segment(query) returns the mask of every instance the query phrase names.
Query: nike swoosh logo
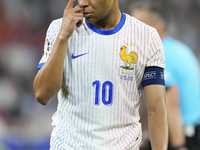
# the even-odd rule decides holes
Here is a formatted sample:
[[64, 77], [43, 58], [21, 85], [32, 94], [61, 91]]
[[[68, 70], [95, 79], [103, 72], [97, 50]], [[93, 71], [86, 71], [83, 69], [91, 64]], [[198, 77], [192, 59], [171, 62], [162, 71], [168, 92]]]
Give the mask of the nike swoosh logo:
[[73, 59], [75, 59], [84, 55], [89, 54], [87, 53], [86, 53], [74, 56], [74, 52], [71, 57]]

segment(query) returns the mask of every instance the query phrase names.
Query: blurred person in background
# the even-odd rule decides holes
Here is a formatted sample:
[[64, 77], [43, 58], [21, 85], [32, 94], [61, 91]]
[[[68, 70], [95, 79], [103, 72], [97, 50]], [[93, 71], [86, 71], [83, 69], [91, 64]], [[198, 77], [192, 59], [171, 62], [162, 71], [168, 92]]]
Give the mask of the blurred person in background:
[[130, 10], [131, 15], [143, 22], [157, 29], [159, 34], [162, 39], [165, 51], [166, 63], [165, 73], [166, 91], [166, 98], [168, 114], [169, 132], [169, 137], [170, 141], [169, 150], [200, 150], [200, 123], [199, 125], [200, 117], [200, 74], [198, 61], [196, 57], [188, 46], [173, 38], [168, 35], [168, 29], [170, 18], [169, 12], [163, 4], [149, 1], [140, 1], [131, 5]]
[[[43, 107], [36, 102], [32, 86], [32, 81], [37, 70], [35, 66], [38, 62], [38, 55], [41, 56], [41, 52], [37, 50], [42, 48], [43, 44], [40, 40], [44, 39], [45, 32], [42, 27], [36, 27], [34, 22], [38, 22], [38, 19], [34, 20], [33, 17], [25, 17], [29, 14], [33, 14], [37, 18], [38, 15], [31, 9], [27, 13], [28, 8], [22, 4], [26, 2], [22, 0], [17, 1], [11, 0], [2, 0], [0, 3], [0, 69], [0, 144], [0, 150], [4, 150], [3, 146], [10, 150], [42, 150], [49, 149], [49, 135], [52, 129], [50, 124], [51, 120], [49, 117], [56, 108], [53, 103], [44, 110]], [[36, 8], [43, 4], [39, 4], [34, 6]], [[42, 16], [41, 11], [40, 10], [39, 15]], [[44, 117], [49, 118], [44, 121]], [[44, 25], [43, 21], [41, 25]], [[33, 7], [33, 5], [29, 6]]]

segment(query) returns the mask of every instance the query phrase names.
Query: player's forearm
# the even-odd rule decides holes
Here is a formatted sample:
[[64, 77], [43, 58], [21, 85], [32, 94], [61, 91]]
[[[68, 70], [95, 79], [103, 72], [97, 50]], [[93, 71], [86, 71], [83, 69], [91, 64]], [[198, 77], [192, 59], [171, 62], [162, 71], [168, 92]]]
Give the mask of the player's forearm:
[[66, 52], [67, 42], [68, 40], [66, 39], [64, 40], [58, 37], [54, 45], [54, 47], [51, 54], [49, 58], [42, 68], [38, 71], [38, 73], [35, 78], [34, 83], [34, 87], [36, 99], [42, 104], [45, 105], [49, 103], [51, 99], [55, 96], [60, 89], [62, 84], [63, 72], [65, 56]]
[[164, 105], [159, 105], [161, 106], [157, 106], [151, 110], [148, 111], [149, 130], [149, 134], [152, 148], [152, 150], [167, 150], [168, 142], [168, 132], [167, 117], [167, 113], [166, 109]]

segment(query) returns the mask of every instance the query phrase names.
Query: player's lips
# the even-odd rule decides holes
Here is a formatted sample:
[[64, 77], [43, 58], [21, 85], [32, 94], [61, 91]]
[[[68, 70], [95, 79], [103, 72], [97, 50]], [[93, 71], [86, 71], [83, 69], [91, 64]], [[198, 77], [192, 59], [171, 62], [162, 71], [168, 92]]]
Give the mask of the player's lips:
[[86, 19], [87, 18], [91, 16], [91, 13], [83, 13], [83, 15]]

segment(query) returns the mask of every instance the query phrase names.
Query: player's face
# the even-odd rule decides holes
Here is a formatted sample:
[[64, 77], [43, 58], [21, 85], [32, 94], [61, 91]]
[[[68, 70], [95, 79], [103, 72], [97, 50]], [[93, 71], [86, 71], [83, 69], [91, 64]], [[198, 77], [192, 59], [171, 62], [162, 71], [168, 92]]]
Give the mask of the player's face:
[[108, 18], [107, 15], [108, 17], [113, 10], [114, 10], [116, 5], [113, 5], [117, 2], [118, 4], [118, 1], [116, 0], [78, 0], [80, 8], [81, 7], [83, 7], [83, 11], [85, 19], [89, 22], [94, 24], [95, 23], [99, 21], [101, 21], [105, 19], [106, 18]]

